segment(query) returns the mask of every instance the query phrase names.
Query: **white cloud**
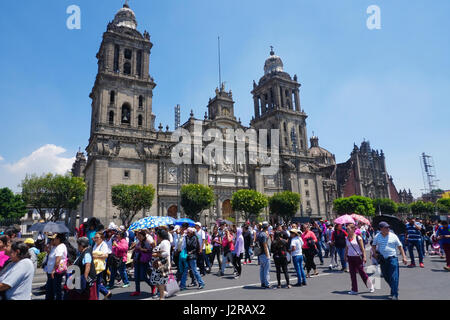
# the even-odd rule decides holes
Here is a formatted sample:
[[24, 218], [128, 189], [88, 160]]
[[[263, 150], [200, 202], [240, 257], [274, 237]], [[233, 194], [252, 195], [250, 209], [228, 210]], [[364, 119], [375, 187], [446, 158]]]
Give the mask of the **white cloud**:
[[64, 157], [63, 155], [66, 151], [66, 149], [52, 144], [48, 144], [41, 147], [25, 157], [14, 163], [8, 163], [0, 165], [0, 188], [5, 186], [10, 188], [14, 191], [20, 191], [18, 186], [23, 179], [28, 174], [35, 174], [40, 175], [46, 173], [64, 174], [69, 170], [70, 170], [75, 159], [75, 157], [69, 158]]
[[4, 159], [0, 154], [0, 161], [3, 161]]

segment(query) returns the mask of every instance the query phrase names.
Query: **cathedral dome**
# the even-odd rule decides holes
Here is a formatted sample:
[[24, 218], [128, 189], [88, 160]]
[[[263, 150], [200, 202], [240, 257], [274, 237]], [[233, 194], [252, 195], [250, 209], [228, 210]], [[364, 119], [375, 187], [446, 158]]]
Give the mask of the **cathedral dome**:
[[270, 53], [270, 56], [265, 62], [264, 70], [265, 74], [266, 75], [273, 72], [283, 72], [283, 63], [280, 57], [274, 54], [273, 47]]
[[113, 21], [113, 24], [119, 27], [127, 27], [136, 30], [137, 26], [137, 21], [135, 15], [136, 14], [132, 11], [126, 3], [117, 13]]
[[334, 155], [332, 153], [325, 149], [319, 146], [318, 139], [319, 141], [318, 137], [314, 136], [310, 138], [311, 146], [308, 152], [310, 156], [316, 158], [320, 163], [329, 164], [336, 164]]

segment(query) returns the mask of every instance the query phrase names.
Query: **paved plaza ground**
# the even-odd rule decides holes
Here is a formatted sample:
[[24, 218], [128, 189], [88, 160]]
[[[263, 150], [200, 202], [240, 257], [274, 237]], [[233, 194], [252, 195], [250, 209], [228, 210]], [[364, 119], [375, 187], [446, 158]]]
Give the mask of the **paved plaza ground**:
[[[167, 300], [183, 300], [187, 301], [200, 300], [307, 300], [380, 300], [387, 299], [390, 291], [388, 285], [382, 278], [380, 282], [380, 288], [373, 293], [369, 292], [358, 275], [358, 281], [359, 295], [353, 296], [347, 295], [351, 287], [349, 274], [339, 271], [332, 271], [328, 269], [330, 259], [326, 258], [323, 265], [318, 264], [319, 275], [309, 278], [307, 287], [293, 287], [289, 289], [285, 288], [284, 278], [282, 274], [282, 289], [260, 289], [259, 268], [256, 261], [249, 265], [243, 265], [242, 277], [234, 280], [232, 268], [227, 268], [224, 277], [217, 277], [218, 268], [216, 263], [211, 273], [202, 278], [206, 285], [205, 289], [190, 288], [186, 291], [180, 292]], [[449, 299], [450, 273], [444, 270], [445, 260], [437, 256], [425, 256], [425, 268], [408, 268], [401, 263], [400, 268], [399, 300], [413, 299], [428, 300], [438, 300]], [[150, 288], [146, 283], [141, 282], [141, 297], [130, 297], [130, 293], [134, 291], [134, 282], [131, 280], [131, 286], [126, 289], [119, 287], [112, 289], [112, 300], [153, 300], [149, 294]], [[39, 269], [34, 281], [33, 290], [45, 284], [46, 275]], [[271, 285], [277, 286], [275, 268], [272, 262], [270, 273]], [[289, 264], [291, 284], [296, 284], [296, 276], [293, 266]], [[44, 295], [34, 290], [33, 300], [45, 299]], [[316, 256], [315, 262], [320, 262]]]

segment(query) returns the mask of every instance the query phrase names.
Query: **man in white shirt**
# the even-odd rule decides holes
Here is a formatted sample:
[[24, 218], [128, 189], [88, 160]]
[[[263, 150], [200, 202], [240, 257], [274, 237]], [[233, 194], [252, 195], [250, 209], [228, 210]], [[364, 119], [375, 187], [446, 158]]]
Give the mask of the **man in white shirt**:
[[373, 252], [376, 252], [374, 256], [376, 259], [380, 258], [380, 265], [383, 276], [391, 288], [390, 300], [398, 300], [399, 270], [399, 265], [397, 255], [397, 248], [401, 253], [404, 265], [407, 265], [406, 256], [401, 242], [397, 236], [392, 231], [391, 233], [389, 224], [383, 221], [379, 223], [380, 232], [374, 238], [372, 246]]
[[[206, 242], [207, 240], [205, 231], [202, 230], [202, 226], [200, 222], [195, 223], [196, 235], [199, 241], [199, 253], [197, 263], [200, 270], [200, 274], [205, 277], [206, 273], [206, 272], [210, 273], [210, 267], [208, 259], [206, 257]], [[206, 263], [207, 268], [206, 270], [205, 265]]]

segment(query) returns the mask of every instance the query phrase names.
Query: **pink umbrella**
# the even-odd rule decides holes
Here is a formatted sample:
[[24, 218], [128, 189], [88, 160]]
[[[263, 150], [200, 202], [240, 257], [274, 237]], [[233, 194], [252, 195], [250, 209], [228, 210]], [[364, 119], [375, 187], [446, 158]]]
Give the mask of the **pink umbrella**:
[[341, 216], [334, 220], [334, 223], [337, 224], [347, 224], [351, 223], [355, 224], [355, 222], [351, 215], [346, 214], [346, 215]]
[[351, 217], [356, 221], [360, 222], [364, 224], [369, 225], [371, 224], [369, 220], [363, 216], [356, 214], [352, 214]]

